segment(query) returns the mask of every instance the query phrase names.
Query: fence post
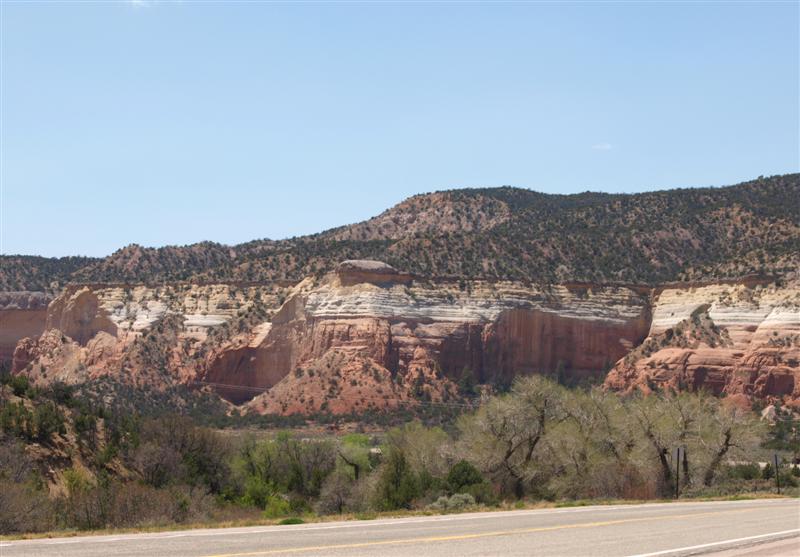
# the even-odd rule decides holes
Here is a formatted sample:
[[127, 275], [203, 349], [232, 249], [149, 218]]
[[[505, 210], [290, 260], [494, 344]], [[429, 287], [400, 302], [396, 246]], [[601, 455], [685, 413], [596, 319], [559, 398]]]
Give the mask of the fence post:
[[777, 453], [774, 453], [774, 459], [775, 477], [777, 492], [779, 495], [780, 493], [780, 483], [778, 461], [778, 457]]

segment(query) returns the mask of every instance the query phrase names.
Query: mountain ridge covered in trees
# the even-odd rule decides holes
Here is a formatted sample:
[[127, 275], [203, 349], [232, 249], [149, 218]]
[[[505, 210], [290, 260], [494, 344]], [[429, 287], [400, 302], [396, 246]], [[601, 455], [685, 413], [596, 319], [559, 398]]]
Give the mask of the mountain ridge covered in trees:
[[399, 269], [423, 276], [528, 280], [544, 283], [581, 282], [655, 284], [667, 282], [731, 279], [757, 274], [778, 275], [798, 269], [800, 262], [800, 174], [786, 174], [719, 188], [676, 189], [632, 194], [584, 193], [568, 195], [545, 194], [525, 189], [509, 187], [450, 190], [413, 196], [372, 219], [311, 235], [281, 240], [256, 240], [231, 247], [212, 242], [157, 248], [130, 245], [105, 258], [69, 258], [51, 259], [29, 256], [1, 256], [0, 290], [46, 290], [68, 283], [144, 283], [177, 281], [206, 282], [295, 280], [332, 270], [341, 260], [372, 259], [384, 261]]

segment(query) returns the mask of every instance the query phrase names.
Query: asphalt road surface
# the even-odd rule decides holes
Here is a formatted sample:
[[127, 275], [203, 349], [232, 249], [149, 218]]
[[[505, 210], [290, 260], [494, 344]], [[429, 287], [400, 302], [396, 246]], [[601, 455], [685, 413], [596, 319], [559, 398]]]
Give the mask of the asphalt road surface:
[[775, 499], [751, 501], [601, 506], [502, 512], [492, 512], [366, 521], [333, 522], [301, 525], [192, 530], [147, 534], [114, 535], [0, 542], [0, 557], [37, 556], [92, 557], [107, 556], [225, 557], [292, 556], [409, 556], [418, 557], [519, 556], [600, 557], [619, 556], [656, 557], [708, 553], [729, 556], [800, 556], [800, 499]]

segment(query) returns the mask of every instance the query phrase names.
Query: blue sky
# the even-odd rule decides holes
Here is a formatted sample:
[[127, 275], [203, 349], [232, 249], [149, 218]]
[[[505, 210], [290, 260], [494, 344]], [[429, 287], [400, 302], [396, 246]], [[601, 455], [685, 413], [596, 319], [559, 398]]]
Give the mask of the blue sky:
[[462, 187], [511, 185], [559, 194], [591, 190], [630, 192], [664, 188], [730, 184], [763, 175], [797, 172], [799, 166], [798, 3], [447, 3], [379, 4], [371, 3], [11, 2], [2, 0], [2, 253], [105, 255], [131, 242], [151, 246], [211, 240], [228, 243], [305, 234], [368, 218], [414, 193]]

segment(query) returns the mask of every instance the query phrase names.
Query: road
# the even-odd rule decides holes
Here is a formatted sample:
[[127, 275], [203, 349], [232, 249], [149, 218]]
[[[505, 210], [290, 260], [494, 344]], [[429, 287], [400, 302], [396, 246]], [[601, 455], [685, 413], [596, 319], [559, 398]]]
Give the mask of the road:
[[779, 555], [800, 555], [800, 499], [774, 499], [752, 501], [677, 503], [602, 506], [478, 513], [365, 521], [333, 522], [301, 525], [192, 530], [146, 534], [90, 536], [67, 538], [0, 542], [0, 557], [97, 557], [110, 555], [130, 557], [153, 556], [184, 557], [252, 557], [282, 555], [306, 556], [321, 555], [340, 557], [384, 555], [424, 557], [513, 556], [606, 557], [617, 556], [660, 557], [718, 552], [724, 556], [750, 555], [764, 557]]

